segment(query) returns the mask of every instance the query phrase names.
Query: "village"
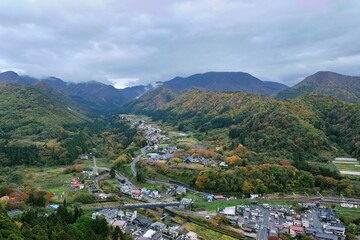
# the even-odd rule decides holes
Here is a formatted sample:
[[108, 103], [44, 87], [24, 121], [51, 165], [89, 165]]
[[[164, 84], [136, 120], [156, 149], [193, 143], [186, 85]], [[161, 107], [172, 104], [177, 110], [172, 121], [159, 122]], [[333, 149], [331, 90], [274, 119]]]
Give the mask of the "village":
[[[251, 194], [250, 198], [238, 199], [248, 204], [227, 204], [237, 200], [235, 196], [224, 196], [220, 194], [203, 192], [191, 188], [179, 182], [147, 177], [146, 181], [156, 188], [139, 187], [119, 171], [115, 171], [116, 187], [122, 195], [133, 201], [120, 206], [108, 207], [95, 207], [91, 213], [91, 218], [104, 217], [107, 223], [114, 228], [118, 227], [125, 233], [131, 234], [137, 240], [163, 240], [167, 239], [186, 240], [204, 239], [200, 233], [189, 227], [189, 221], [194, 220], [199, 221], [207, 227], [221, 224], [228, 233], [228, 237], [232, 233], [237, 234], [235, 238], [244, 238], [264, 240], [276, 238], [284, 234], [295, 238], [299, 235], [307, 235], [313, 239], [328, 240], [345, 240], [345, 227], [330, 204], [325, 204], [320, 200], [304, 199], [299, 203], [288, 205], [264, 202], [264, 196], [257, 194]], [[193, 155], [175, 155], [179, 150], [178, 145], [168, 142], [169, 138], [158, 128], [143, 122], [139, 124], [134, 121], [133, 125], [138, 127], [148, 144], [140, 150], [142, 154], [132, 160], [132, 174], [136, 175], [136, 162], [142, 160], [150, 164], [160, 160], [171, 166], [175, 161], [185, 164], [199, 164], [219, 168], [226, 168], [227, 164], [211, 158]], [[81, 174], [86, 177], [73, 177], [67, 181], [71, 191], [85, 191], [95, 196], [96, 201], [105, 202], [111, 199], [116, 199], [116, 194], [104, 192], [98, 182], [109, 176], [110, 169], [105, 167], [97, 167], [96, 158], [90, 154], [84, 154], [78, 157], [85, 161], [92, 161], [92, 169], [84, 169]], [[200, 201], [210, 204], [227, 206], [216, 210], [198, 211], [192, 208]], [[353, 202], [343, 199], [340, 205], [345, 208], [360, 208], [359, 202]], [[49, 208], [55, 210], [60, 206], [57, 204], [50, 204]], [[15, 210], [9, 213], [9, 216], [22, 214]], [[14, 201], [7, 196], [3, 196], [0, 200]], [[186, 133], [180, 133], [180, 137], [186, 137]], [[199, 144], [195, 148], [205, 148]]]
[[[118, 173], [120, 190], [132, 198], [152, 203], [163, 203], [172, 197], [174, 203], [178, 199], [180, 204], [176, 206], [164, 206], [164, 210], [158, 213], [158, 221], [152, 221], [134, 209], [103, 209], [93, 213], [93, 217], [101, 216], [105, 217], [108, 223], [114, 227], [117, 226], [125, 232], [131, 233], [137, 239], [199, 239], [196, 232], [188, 231], [183, 227], [187, 223], [181, 224], [171, 221], [175, 217], [173, 210], [202, 218], [210, 222], [214, 219], [221, 217], [226, 218], [227, 223], [237, 229], [246, 237], [264, 240], [284, 234], [288, 234], [294, 238], [298, 235], [308, 235], [315, 239], [328, 240], [345, 239], [345, 227], [336, 215], [331, 207], [323, 205], [318, 202], [305, 202], [295, 206], [267, 204], [258, 204], [256, 200], [262, 197], [258, 195], [251, 195], [251, 204], [230, 206], [211, 212], [194, 212], [189, 210], [189, 206], [194, 203], [194, 199], [182, 197], [188, 192], [197, 193], [208, 202], [217, 201], [228, 201], [234, 198], [220, 195], [203, 193], [175, 183], [167, 183], [168, 189], [161, 193], [157, 190], [151, 190], [144, 188], [138, 189], [125, 177]], [[143, 157], [149, 164], [159, 160], [164, 160], [171, 165], [174, 158], [174, 152], [178, 150], [177, 145], [169, 144], [159, 149], [160, 143], [169, 139], [159, 129], [143, 122], [138, 127], [143, 133], [149, 145], [144, 148]], [[190, 156], [180, 156], [182, 163], [199, 163], [216, 167], [227, 167], [226, 163], [222, 162], [218, 164], [212, 159]], [[358, 207], [357, 203], [349, 207]], [[159, 183], [165, 183], [159, 179]]]

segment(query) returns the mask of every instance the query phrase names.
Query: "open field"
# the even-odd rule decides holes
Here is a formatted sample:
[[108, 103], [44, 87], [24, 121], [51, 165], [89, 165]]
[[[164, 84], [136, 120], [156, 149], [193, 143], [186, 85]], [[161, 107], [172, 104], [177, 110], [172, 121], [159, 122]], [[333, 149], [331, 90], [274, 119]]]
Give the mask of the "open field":
[[356, 218], [360, 218], [360, 208], [346, 208], [339, 206], [341, 205], [336, 205], [335, 210], [336, 210], [336, 214], [340, 217], [350, 217], [354, 219]]
[[184, 228], [188, 231], [192, 231], [198, 233], [198, 236], [202, 238], [202, 239], [213, 240], [223, 239], [226, 240], [235, 240], [235, 238], [219, 233], [196, 224], [192, 223], [187, 223]]
[[355, 159], [349, 158], [336, 158], [335, 161], [332, 162], [340, 172], [341, 174], [346, 175], [351, 175], [360, 176], [360, 166], [359, 162]]

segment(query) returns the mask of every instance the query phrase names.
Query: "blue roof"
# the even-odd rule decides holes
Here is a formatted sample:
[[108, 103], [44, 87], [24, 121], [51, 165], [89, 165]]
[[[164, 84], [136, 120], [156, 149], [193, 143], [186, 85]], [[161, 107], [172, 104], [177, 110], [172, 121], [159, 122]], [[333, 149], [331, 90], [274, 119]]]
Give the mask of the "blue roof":
[[59, 204], [50, 204], [49, 207], [53, 209], [58, 209], [59, 208]]

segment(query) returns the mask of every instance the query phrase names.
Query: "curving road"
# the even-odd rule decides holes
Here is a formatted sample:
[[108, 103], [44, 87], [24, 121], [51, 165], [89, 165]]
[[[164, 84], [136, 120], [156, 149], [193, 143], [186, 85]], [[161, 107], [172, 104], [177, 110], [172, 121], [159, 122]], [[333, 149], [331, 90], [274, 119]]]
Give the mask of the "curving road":
[[148, 145], [140, 149], [141, 150], [141, 154], [134, 158], [134, 159], [131, 163], [131, 169], [132, 173], [136, 178], [137, 172], [136, 167], [136, 163], [142, 158], [140, 157], [144, 157], [146, 155], [146, 151], [145, 150], [148, 146]]

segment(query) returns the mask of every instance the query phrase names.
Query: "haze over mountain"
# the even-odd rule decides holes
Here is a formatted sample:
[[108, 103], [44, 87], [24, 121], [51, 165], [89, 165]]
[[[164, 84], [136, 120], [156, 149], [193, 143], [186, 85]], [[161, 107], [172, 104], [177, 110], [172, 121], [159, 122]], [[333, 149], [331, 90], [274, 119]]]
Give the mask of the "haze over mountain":
[[305, 78], [305, 79], [294, 86], [283, 90], [277, 93], [276, 97], [277, 99], [288, 98], [294, 98], [302, 94], [307, 93], [328, 95], [347, 102], [360, 103], [360, 76], [349, 76], [327, 71], [321, 71], [312, 75]]
[[[301, 82], [290, 88], [280, 83], [275, 82], [263, 81], [247, 73], [241, 72], [209, 72], [201, 74], [197, 74], [187, 77], [176, 77], [170, 81], [159, 82], [164, 87], [168, 89], [168, 100], [173, 98], [176, 93], [181, 93], [190, 89], [195, 88], [202, 90], [221, 92], [230, 92], [239, 91], [269, 96], [273, 96], [277, 99], [288, 98], [293, 98], [306, 93], [329, 95], [341, 100], [354, 103], [360, 103], [360, 77], [353, 77], [331, 72], [319, 72], [306, 78]], [[97, 114], [110, 113], [114, 111], [118, 111], [121, 106], [141, 96], [148, 91], [156, 89], [159, 86], [153, 85], [149, 85], [145, 86], [141, 85], [119, 89], [115, 88], [114, 86], [94, 81], [74, 83], [68, 83], [56, 77], [50, 77], [42, 79], [38, 79], [27, 76], [20, 76], [15, 72], [9, 71], [0, 73], [0, 83], [9, 83], [27, 86], [33, 86], [63, 103], [78, 111], [91, 114]], [[155, 107], [160, 104], [153, 100], [149, 96], [146, 101], [154, 102]], [[151, 95], [154, 97], [156, 92]]]
[[[76, 105], [81, 108], [86, 112], [92, 114], [96, 114], [106, 112], [117, 109], [120, 106], [135, 98], [140, 96], [148, 90], [152, 86], [143, 86], [141, 85], [133, 87], [129, 87], [124, 89], [117, 89], [110, 85], [94, 81], [75, 83], [68, 83], [56, 77], [50, 77], [43, 79], [37, 79], [27, 76], [20, 76], [16, 73], [12, 71], [8, 71], [6, 72], [0, 73], [0, 83], [11, 83], [26, 86], [33, 86], [39, 88], [43, 91], [47, 91], [51, 95], [56, 95], [60, 101], [62, 100], [60, 92], [69, 97], [74, 101], [74, 103], [66, 102], [70, 105]], [[53, 89], [58, 90], [56, 93]]]

